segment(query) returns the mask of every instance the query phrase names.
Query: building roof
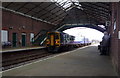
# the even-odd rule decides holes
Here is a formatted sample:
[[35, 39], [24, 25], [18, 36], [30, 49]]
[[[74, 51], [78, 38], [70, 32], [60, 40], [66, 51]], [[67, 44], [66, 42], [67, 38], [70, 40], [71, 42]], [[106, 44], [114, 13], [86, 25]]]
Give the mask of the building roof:
[[[69, 24], [69, 21], [65, 21], [67, 20], [71, 20], [73, 18], [75, 17], [77, 21], [81, 20], [79, 19], [85, 19], [80, 17], [84, 15], [84, 16], [88, 21], [86, 22], [92, 22], [94, 24], [100, 24], [105, 25], [105, 22], [110, 20], [111, 10], [111, 3], [107, 2], [80, 2], [76, 0], [77, 1], [67, 0], [53, 0], [53, 3], [52, 1], [50, 2], [4, 2], [2, 3], [2, 7], [4, 10], [8, 10], [31, 18], [42, 21], [52, 24], [61, 26], [63, 24]], [[75, 20], [71, 21], [73, 23], [82, 23], [82, 22], [74, 22]], [[83, 14], [79, 13], [81, 12], [85, 14]], [[70, 19], [69, 18], [70, 18], [72, 18]]]

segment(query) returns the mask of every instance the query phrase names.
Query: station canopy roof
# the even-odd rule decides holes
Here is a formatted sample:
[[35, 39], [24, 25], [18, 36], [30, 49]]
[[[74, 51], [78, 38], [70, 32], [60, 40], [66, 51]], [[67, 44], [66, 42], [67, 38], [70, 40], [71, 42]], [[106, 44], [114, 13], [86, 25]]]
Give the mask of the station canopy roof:
[[[111, 11], [110, 7], [111, 3], [109, 2], [80, 2], [76, 0], [51, 0], [51, 2], [3, 2], [2, 4], [2, 8], [3, 10], [7, 10], [18, 13], [19, 14], [32, 18], [38, 20], [46, 22], [51, 24], [56, 25], [68, 24], [67, 22], [73, 18], [74, 17], [78, 19], [75, 21], [78, 21], [82, 19], [84, 18], [79, 17], [85, 14], [86, 15], [86, 19], [88, 20], [87, 22], [89, 22], [94, 21], [95, 23], [93, 24], [101, 24], [105, 25], [105, 22], [109, 20], [110, 20]], [[80, 22], [74, 22], [74, 19], [72, 23], [82, 23]], [[82, 14], [79, 12], [83, 12], [84, 14], [80, 15]], [[71, 18], [71, 19], [68, 18], [72, 17]], [[67, 17], [68, 19], [66, 19]], [[67, 21], [65, 20], [69, 20]], [[84, 19], [83, 21], [85, 21]], [[89, 20], [88, 19], [89, 18]]]

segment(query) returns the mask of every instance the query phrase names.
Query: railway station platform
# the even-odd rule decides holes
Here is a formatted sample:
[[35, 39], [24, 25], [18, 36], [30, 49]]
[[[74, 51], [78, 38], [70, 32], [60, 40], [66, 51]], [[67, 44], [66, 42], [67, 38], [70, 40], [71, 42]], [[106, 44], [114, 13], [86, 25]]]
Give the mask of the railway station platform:
[[33, 47], [25, 47], [13, 48], [6, 49], [2, 49], [0, 52], [4, 53], [7, 52], [14, 52], [19, 51], [32, 50], [46, 48], [43, 46], [35, 46]]
[[43, 59], [40, 59], [39, 61], [25, 65], [15, 68], [8, 70], [2, 72], [2, 76], [117, 76], [117, 74], [114, 68], [113, 68], [111, 60], [109, 56], [103, 56], [99, 55], [99, 51], [97, 49], [97, 45], [90, 45], [92, 46], [88, 46], [76, 49], [75, 50], [64, 53], [62, 53], [50, 56]]

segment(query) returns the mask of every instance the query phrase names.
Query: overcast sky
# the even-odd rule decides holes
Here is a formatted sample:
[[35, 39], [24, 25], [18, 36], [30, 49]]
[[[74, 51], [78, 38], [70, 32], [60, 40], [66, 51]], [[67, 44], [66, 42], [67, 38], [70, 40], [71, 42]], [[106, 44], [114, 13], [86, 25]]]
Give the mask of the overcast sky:
[[89, 40], [95, 39], [101, 41], [103, 36], [103, 33], [97, 30], [83, 27], [75, 27], [77, 28], [73, 28], [65, 30], [64, 32], [67, 33], [76, 37], [75, 40], [76, 41], [77, 41], [81, 40], [81, 36], [82, 37], [86, 36], [84, 37], [89, 38]]

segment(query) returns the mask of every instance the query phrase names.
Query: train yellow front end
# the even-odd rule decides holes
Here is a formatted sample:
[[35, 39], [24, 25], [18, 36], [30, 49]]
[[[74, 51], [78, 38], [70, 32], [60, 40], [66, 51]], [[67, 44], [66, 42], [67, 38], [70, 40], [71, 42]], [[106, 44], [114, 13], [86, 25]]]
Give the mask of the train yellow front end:
[[57, 52], [59, 50], [60, 44], [60, 33], [58, 32], [48, 32], [47, 35], [46, 46], [48, 51], [51, 52]]

